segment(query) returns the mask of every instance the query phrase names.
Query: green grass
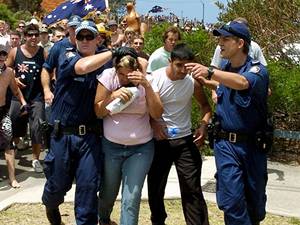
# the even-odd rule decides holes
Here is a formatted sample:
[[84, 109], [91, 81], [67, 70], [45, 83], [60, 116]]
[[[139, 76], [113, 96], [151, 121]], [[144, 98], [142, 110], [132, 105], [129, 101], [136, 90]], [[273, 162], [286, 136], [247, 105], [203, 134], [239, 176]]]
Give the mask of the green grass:
[[[41, 204], [15, 204], [6, 210], [0, 212], [0, 224], [11, 225], [43, 225], [48, 224], [45, 214], [44, 206]], [[165, 202], [166, 208], [168, 215], [166, 222], [167, 225], [185, 225], [184, 218], [182, 213], [181, 204], [180, 200], [166, 200]], [[300, 225], [300, 220], [295, 218], [284, 217], [270, 214], [267, 214], [266, 219], [260, 225]], [[62, 219], [65, 225], [70, 225], [75, 223], [73, 208], [73, 203], [65, 203], [59, 207], [62, 215]], [[210, 225], [223, 225], [223, 213], [212, 203], [208, 203]], [[148, 201], [142, 201], [140, 212], [139, 223], [141, 225], [151, 225], [149, 218], [150, 216], [149, 208], [147, 202]], [[118, 223], [119, 221], [119, 213], [120, 203], [121, 202], [117, 201], [112, 215], [112, 220]]]

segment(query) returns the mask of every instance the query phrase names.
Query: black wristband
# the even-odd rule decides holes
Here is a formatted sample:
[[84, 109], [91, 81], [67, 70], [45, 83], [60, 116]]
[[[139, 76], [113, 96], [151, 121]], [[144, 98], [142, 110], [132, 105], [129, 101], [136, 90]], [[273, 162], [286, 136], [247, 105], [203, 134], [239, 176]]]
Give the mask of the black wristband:
[[214, 68], [211, 66], [210, 66], [207, 71], [208, 73], [207, 79], [210, 80], [211, 80], [212, 77], [214, 73]]

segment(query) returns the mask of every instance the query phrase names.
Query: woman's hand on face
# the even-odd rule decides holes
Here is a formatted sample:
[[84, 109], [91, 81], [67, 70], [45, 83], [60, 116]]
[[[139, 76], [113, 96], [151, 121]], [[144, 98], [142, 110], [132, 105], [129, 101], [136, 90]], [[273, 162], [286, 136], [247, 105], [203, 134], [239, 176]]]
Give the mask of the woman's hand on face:
[[133, 95], [131, 91], [127, 90], [125, 87], [121, 87], [121, 88], [113, 92], [112, 93], [112, 97], [113, 99], [120, 98], [123, 103], [124, 101], [124, 103], [130, 100], [132, 96]]
[[144, 74], [139, 71], [134, 71], [128, 74], [128, 78], [132, 83], [136, 85], [141, 84], [144, 88], [145, 86], [145, 88], [150, 86], [150, 85]]

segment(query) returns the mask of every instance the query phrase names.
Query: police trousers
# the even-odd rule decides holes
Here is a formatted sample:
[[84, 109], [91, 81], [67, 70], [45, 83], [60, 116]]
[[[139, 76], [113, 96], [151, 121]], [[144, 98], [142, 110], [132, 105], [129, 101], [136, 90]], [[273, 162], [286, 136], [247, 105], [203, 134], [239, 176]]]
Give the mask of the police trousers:
[[155, 152], [153, 161], [149, 172], [147, 181], [148, 185], [148, 200], [151, 212], [151, 220], [153, 225], [163, 225], [167, 216], [164, 204], [164, 195], [168, 177], [172, 165], [174, 162], [178, 176], [181, 194], [182, 206], [185, 219], [187, 225], [208, 225], [208, 217], [207, 206], [202, 193], [201, 184], [201, 175], [202, 159], [199, 150], [193, 142], [193, 137], [191, 135], [186, 137], [173, 140], [163, 140], [155, 142]]
[[98, 204], [97, 193], [99, 189], [100, 175], [102, 162], [101, 143], [100, 137], [92, 133], [88, 133], [84, 136], [68, 135], [63, 135], [60, 137], [51, 137], [50, 148], [48, 153], [45, 158], [44, 163], [45, 167], [44, 170], [47, 180], [44, 189], [42, 200], [46, 207], [51, 208], [57, 208], [60, 204], [64, 202], [64, 197], [67, 191], [71, 189], [74, 178], [76, 182], [75, 199], [74, 205], [75, 209], [76, 225], [96, 225], [98, 222]]
[[220, 209], [224, 211], [224, 219], [226, 225], [255, 225], [264, 219], [266, 213], [265, 209], [266, 203], [267, 166], [267, 160], [266, 153], [257, 149], [254, 143], [231, 143], [225, 140], [217, 140], [214, 146], [214, 150], [217, 172], [216, 176], [217, 180], [217, 202]]

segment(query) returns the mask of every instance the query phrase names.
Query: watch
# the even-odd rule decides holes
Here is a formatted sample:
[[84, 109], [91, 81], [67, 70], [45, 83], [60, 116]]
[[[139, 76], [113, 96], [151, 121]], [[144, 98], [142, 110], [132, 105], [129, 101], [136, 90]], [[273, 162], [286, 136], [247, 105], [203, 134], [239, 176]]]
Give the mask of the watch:
[[211, 80], [212, 75], [213, 77], [214, 72], [214, 68], [211, 66], [207, 68], [209, 69], [207, 70], [208, 74], [207, 79], [210, 80]]

